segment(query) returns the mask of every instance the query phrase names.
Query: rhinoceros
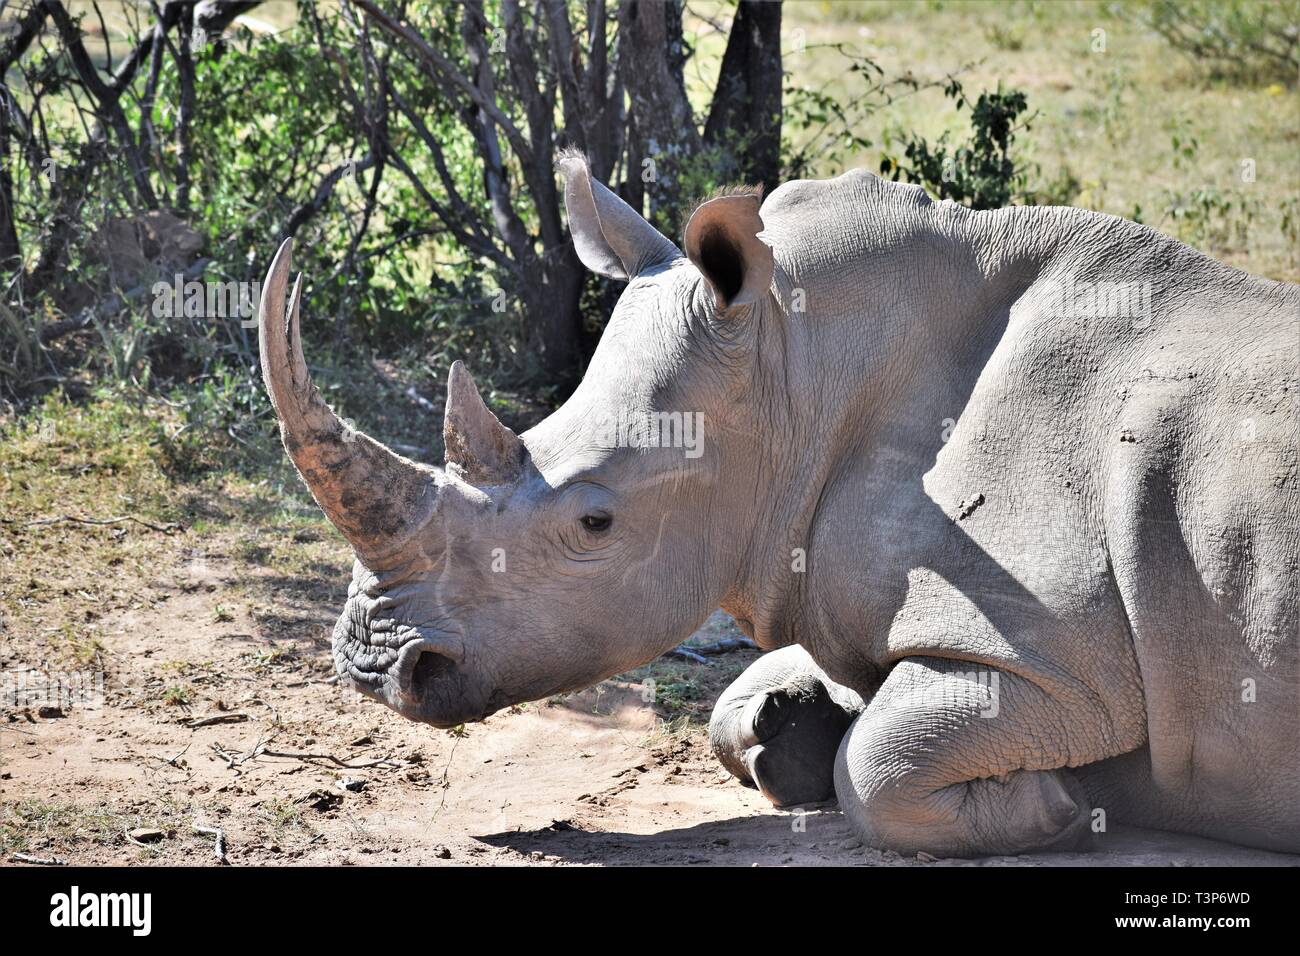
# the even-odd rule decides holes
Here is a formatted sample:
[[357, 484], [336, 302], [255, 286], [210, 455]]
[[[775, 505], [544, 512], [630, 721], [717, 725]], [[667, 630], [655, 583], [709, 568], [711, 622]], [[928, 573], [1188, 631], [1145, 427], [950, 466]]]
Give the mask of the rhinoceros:
[[[1113, 820], [1300, 852], [1300, 678], [1297, 665], [1299, 286], [1244, 275], [1140, 224], [1080, 209], [1020, 207], [975, 212], [864, 172], [715, 195], [690, 213], [679, 248], [591, 175], [581, 154], [565, 154], [559, 162], [572, 241], [587, 269], [627, 283], [580, 384], [559, 410], [520, 436], [498, 421], [459, 362], [448, 378], [443, 469], [410, 461], [340, 421], [314, 389], [299, 341], [300, 275], [285, 306], [291, 247], [286, 241], [270, 266], [260, 311], [261, 362], [286, 449], [318, 504], [355, 550], [354, 574], [332, 644], [339, 675], [406, 717], [442, 728], [482, 719], [505, 706], [577, 689], [647, 663], [678, 644], [720, 605], [765, 652], [717, 701], [708, 734], [722, 765], [780, 807], [834, 797], [868, 846], [955, 857], [1088, 847]], [[700, 425], [693, 452], [678, 421]]]

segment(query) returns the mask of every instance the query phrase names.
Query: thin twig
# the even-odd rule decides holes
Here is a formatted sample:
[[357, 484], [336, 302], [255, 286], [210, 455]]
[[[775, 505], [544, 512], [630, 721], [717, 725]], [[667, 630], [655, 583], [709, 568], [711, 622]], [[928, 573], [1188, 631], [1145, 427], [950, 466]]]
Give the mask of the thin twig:
[[187, 743], [185, 747], [175, 756], [169, 758], [156, 755], [153, 755], [154, 759], [177, 768], [180, 768], [178, 761], [186, 754], [191, 745]]
[[68, 522], [99, 526], [104, 526], [130, 522], [139, 524], [151, 530], [169, 534], [178, 530], [184, 530], [182, 525], [173, 522], [165, 525], [157, 525], [133, 515], [125, 515], [109, 519], [101, 519], [85, 518], [72, 515], [65, 515], [56, 517], [22, 522], [12, 519], [0, 518], [0, 523], [20, 527], [26, 527], [56, 524], [62, 522]]
[[192, 824], [192, 830], [197, 833], [214, 837], [214, 853], [222, 864], [228, 863], [226, 841], [224, 832], [221, 828], [204, 826], [197, 824]]
[[[150, 754], [150, 758], [165, 766], [170, 766], [184, 772], [185, 776], [178, 780], [169, 780], [164, 778], [169, 785], [176, 785], [182, 783], [186, 783], [194, 777], [194, 771], [180, 762], [192, 744], [187, 744], [183, 750], [173, 757], [167, 757]], [[148, 772], [158, 774], [163, 772], [161, 768], [147, 767]]]
[[439, 804], [435, 810], [431, 818], [431, 822], [435, 821], [445, 805], [446, 795], [450, 787], [449, 772], [459, 743], [462, 737], [455, 738], [440, 780], [439, 785], [442, 792]]
[[12, 861], [46, 866], [66, 866], [68, 861], [53, 857], [40, 857], [23, 853], [13, 853], [10, 858]]
[[235, 770], [237, 774], [242, 773], [238, 768], [244, 763], [260, 755], [264, 745], [260, 742], [248, 753], [241, 756], [227, 751], [219, 743], [213, 743], [210, 748], [220, 757], [226, 761], [229, 769]]
[[744, 649], [756, 649], [757, 645], [749, 638], [727, 638], [705, 645], [692, 646], [683, 644], [665, 653], [664, 657], [674, 657], [696, 663], [707, 665], [711, 663], [705, 655], [716, 655]]
[[217, 713], [203, 718], [196, 718], [185, 722], [186, 726], [192, 729], [222, 723], [244, 722], [253, 718], [246, 713], [240, 712]]
[[705, 655], [714, 655], [726, 653], [737, 650], [750, 649], [757, 649], [755, 642], [745, 637], [738, 637], [734, 638], [727, 638], [705, 645], [694, 646], [690, 648], [697, 653]]
[[312, 761], [326, 761], [345, 769], [366, 769], [378, 767], [389, 769], [398, 769], [413, 765], [406, 761], [394, 760], [383, 758], [375, 760], [356, 762], [347, 762], [333, 755], [274, 751], [262, 748], [261, 755], [265, 756]]

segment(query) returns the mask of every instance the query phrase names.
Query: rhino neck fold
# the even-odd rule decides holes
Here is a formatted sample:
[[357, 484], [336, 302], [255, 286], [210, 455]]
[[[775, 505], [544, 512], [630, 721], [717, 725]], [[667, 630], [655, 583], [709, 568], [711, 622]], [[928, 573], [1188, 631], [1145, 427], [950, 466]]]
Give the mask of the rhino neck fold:
[[[922, 475], [933, 463], [946, 421], [958, 419], [988, 357], [1004, 333], [1012, 307], [1041, 275], [1057, 244], [1049, 220], [1023, 208], [980, 214], [939, 204], [920, 221], [839, 262], [821, 262], [815, 274], [799, 274], [797, 261], [777, 270], [777, 295], [762, 316], [753, 431], [771, 438], [758, 454], [763, 478], [741, 571], [722, 604], [765, 650], [799, 642], [813, 651], [849, 651], [861, 635], [844, 633], [818, 600], [818, 535], [827, 523], [850, 521], [853, 494], [870, 493], [876, 478], [867, 473], [891, 457], [908, 473]], [[799, 290], [804, 290], [805, 312], [789, 308]]]

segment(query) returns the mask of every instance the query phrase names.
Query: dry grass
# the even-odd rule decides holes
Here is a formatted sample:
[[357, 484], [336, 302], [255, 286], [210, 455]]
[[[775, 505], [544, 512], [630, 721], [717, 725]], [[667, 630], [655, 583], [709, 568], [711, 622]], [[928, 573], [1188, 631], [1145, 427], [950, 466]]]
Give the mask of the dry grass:
[[[0, 424], [0, 553], [6, 571], [0, 578], [0, 659], [46, 667], [99, 664], [99, 621], [122, 610], [158, 607], [169, 595], [204, 587], [209, 563], [235, 552], [245, 571], [214, 614], [221, 622], [268, 602], [274, 589], [297, 586], [342, 591], [350, 564], [348, 548], [306, 498], [296, 479], [273, 471], [271, 478], [250, 479], [231, 472], [185, 478], [169, 473], [165, 448], [170, 422], [165, 404], [140, 405], [107, 396], [78, 405], [52, 396], [23, 419]], [[96, 520], [133, 516], [166, 531], [132, 521], [103, 525], [57, 520], [65, 516]]]

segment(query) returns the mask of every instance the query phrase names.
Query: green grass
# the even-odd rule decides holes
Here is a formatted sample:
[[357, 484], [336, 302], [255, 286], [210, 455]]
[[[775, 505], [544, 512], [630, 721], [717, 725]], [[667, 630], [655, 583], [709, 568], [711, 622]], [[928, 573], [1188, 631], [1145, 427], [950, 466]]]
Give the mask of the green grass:
[[616, 676], [615, 680], [641, 684], [648, 703], [652, 703], [660, 717], [671, 723], [682, 721], [698, 730], [707, 725], [716, 697], [758, 656], [753, 651], [716, 656], [708, 667], [662, 657], [632, 671]]
[[125, 833], [143, 827], [161, 829], [170, 840], [179, 835], [188, 835], [187, 807], [178, 801], [163, 799], [141, 809], [128, 809], [107, 800], [92, 805], [34, 800], [0, 802], [0, 860], [14, 853], [29, 853], [35, 855], [60, 855], [90, 846], [121, 846], [144, 855], [156, 854], [162, 845], [137, 848], [127, 841]]
[[0, 806], [0, 853], [30, 852], [39, 853], [50, 848], [60, 848], [83, 843], [105, 844], [115, 842], [126, 829], [127, 816], [107, 805], [84, 807], [74, 804], [59, 804], [30, 800]]
[[128, 403], [105, 396], [79, 405], [68, 402], [54, 393], [24, 419], [0, 427], [0, 513], [11, 519], [46, 515], [53, 503], [65, 514], [106, 508], [161, 522], [176, 520], [180, 514], [169, 494], [169, 483], [160, 466], [157, 450], [164, 431], [161, 422]]
[[282, 798], [264, 801], [258, 808], [258, 817], [260, 834], [265, 843], [272, 844], [288, 843], [293, 844], [303, 843], [315, 836], [316, 832], [306, 819], [303, 802]]
[[168, 706], [181, 707], [189, 706], [191, 700], [192, 694], [189, 688], [182, 686], [173, 686], [165, 689], [162, 698], [163, 703]]

